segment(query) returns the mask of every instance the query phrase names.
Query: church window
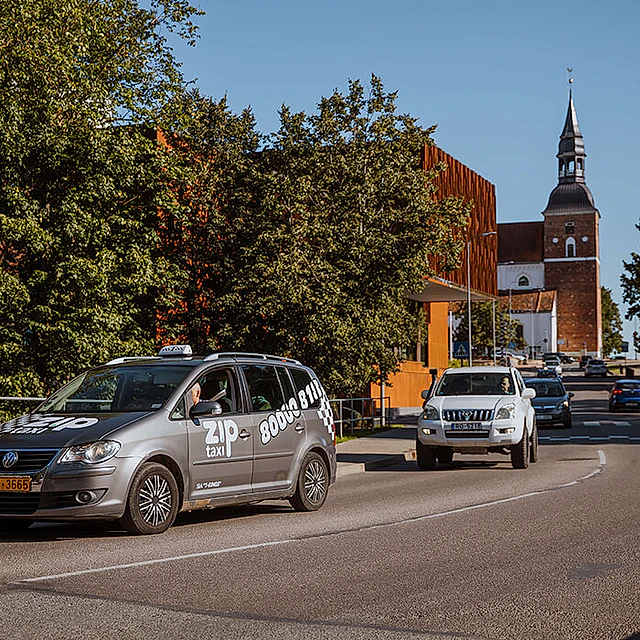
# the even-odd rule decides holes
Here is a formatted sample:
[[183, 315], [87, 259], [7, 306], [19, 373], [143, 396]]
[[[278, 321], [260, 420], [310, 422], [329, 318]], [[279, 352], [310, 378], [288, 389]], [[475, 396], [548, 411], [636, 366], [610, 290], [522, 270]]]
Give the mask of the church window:
[[574, 161], [572, 160], [570, 160], [567, 165], [567, 174], [569, 175], [573, 175], [574, 171]]
[[568, 237], [565, 244], [566, 257], [576, 257], [576, 245], [574, 237]]
[[525, 288], [530, 286], [530, 282], [528, 277], [525, 275], [521, 275], [523, 276], [520, 276], [517, 282], [518, 287], [521, 288]]
[[577, 158], [577, 166], [578, 170], [582, 170], [583, 168], [583, 161], [580, 157], [578, 160]]
[[576, 233], [575, 232], [575, 222], [566, 222], [565, 225], [565, 233], [569, 235]]

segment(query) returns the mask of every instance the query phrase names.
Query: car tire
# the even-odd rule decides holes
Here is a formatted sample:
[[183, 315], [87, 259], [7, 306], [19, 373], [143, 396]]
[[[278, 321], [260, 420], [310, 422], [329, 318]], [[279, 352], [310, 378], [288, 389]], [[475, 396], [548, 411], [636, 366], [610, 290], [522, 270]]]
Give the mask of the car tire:
[[424, 470], [435, 470], [437, 462], [436, 453], [436, 448], [429, 445], [425, 445], [416, 437], [416, 458], [419, 469]]
[[324, 459], [317, 453], [313, 452], [309, 452], [304, 459], [299, 472], [294, 495], [288, 500], [295, 511], [305, 512], [318, 510], [324, 503], [327, 496], [329, 485], [329, 473], [327, 465]]
[[523, 435], [519, 443], [511, 446], [510, 454], [512, 466], [515, 469], [524, 469], [528, 468], [529, 462], [529, 437], [525, 426], [523, 431]]
[[451, 464], [452, 462], [454, 453], [452, 448], [448, 447], [438, 447], [436, 453], [436, 457], [437, 461], [441, 464]]
[[529, 458], [530, 463], [536, 463], [538, 459], [538, 449], [539, 445], [538, 440], [538, 432], [537, 425], [534, 423], [533, 429], [530, 437]]
[[178, 490], [177, 483], [172, 473], [163, 465], [156, 463], [144, 463], [138, 470], [133, 479], [126, 504], [125, 514], [120, 520], [121, 526], [128, 532], [138, 535], [159, 534], [167, 530], [174, 523], [178, 510]]

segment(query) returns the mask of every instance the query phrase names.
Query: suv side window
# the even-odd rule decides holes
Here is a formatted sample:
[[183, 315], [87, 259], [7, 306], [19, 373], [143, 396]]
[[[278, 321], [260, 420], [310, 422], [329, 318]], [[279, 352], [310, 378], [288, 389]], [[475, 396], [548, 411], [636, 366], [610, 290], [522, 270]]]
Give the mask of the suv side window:
[[282, 390], [276, 367], [269, 365], [244, 364], [242, 367], [247, 383], [251, 400], [252, 410], [256, 412], [271, 411], [281, 407], [284, 403], [284, 399]]
[[519, 390], [519, 395], [521, 395], [525, 387], [524, 381], [519, 371], [518, 370], [514, 370], [516, 380]]
[[225, 394], [216, 400], [222, 408], [222, 414], [236, 413], [242, 411], [242, 405], [239, 401], [239, 388], [235, 372], [229, 368], [218, 368], [208, 371], [197, 380], [182, 397], [172, 412], [170, 418], [174, 420], [180, 420], [185, 418], [194, 402], [192, 391], [196, 386], [200, 392], [199, 401], [208, 401], [224, 390]]
[[201, 393], [200, 397], [201, 401], [207, 401], [211, 400], [224, 390], [225, 394], [216, 400], [221, 405], [223, 414], [240, 412], [240, 404], [238, 400], [238, 386], [235, 373], [231, 368], [217, 368], [208, 371], [198, 379], [201, 389]]
[[[300, 395], [306, 396], [306, 400], [309, 408], [316, 408], [320, 406], [320, 395], [313, 383], [309, 374], [305, 370], [294, 368], [290, 369], [296, 387], [298, 392], [297, 395], [300, 401]], [[301, 406], [304, 406], [304, 402], [301, 402]]]

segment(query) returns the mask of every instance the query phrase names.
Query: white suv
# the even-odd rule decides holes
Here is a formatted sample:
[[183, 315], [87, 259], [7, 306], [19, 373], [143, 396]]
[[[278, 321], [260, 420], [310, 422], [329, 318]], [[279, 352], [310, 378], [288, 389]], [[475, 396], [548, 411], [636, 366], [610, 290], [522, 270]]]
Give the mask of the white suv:
[[468, 367], [447, 369], [431, 391], [426, 391], [422, 394], [425, 401], [418, 423], [416, 443], [417, 462], [420, 469], [435, 469], [437, 462], [447, 464], [451, 462], [454, 454], [502, 453], [510, 455], [512, 466], [519, 469], [527, 468], [529, 463], [538, 461], [538, 439], [534, 409], [530, 403], [536, 392], [526, 387], [518, 370], [512, 367]]

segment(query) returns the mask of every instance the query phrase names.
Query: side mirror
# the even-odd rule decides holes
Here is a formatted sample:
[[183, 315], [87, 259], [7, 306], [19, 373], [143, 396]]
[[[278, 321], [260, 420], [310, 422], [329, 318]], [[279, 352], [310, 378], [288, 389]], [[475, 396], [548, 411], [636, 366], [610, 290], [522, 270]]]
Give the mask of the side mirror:
[[426, 389], [421, 392], [421, 397], [426, 400], [427, 399], [428, 399], [430, 395], [429, 390], [430, 389]]
[[573, 398], [575, 395], [575, 393], [571, 392], [569, 392], [568, 395], [569, 398]]
[[531, 399], [535, 398], [536, 394], [536, 393], [535, 389], [531, 388], [525, 388], [522, 393], [522, 397], [525, 399]]
[[212, 401], [201, 401], [191, 407], [189, 414], [191, 419], [194, 420], [198, 418], [209, 416], [217, 416], [223, 414], [222, 406], [218, 402]]

